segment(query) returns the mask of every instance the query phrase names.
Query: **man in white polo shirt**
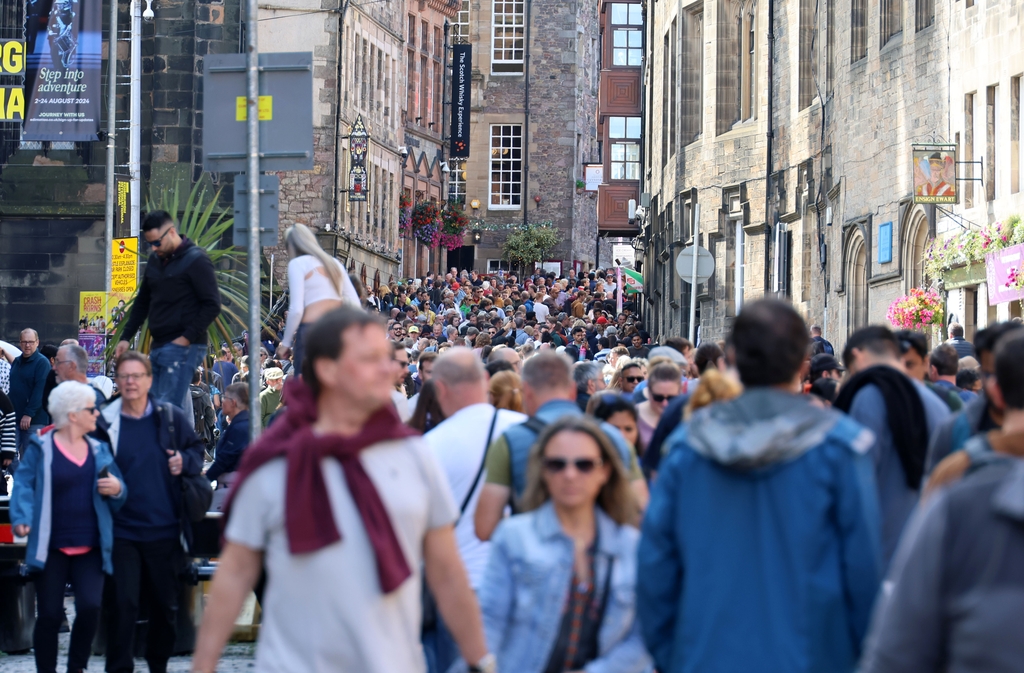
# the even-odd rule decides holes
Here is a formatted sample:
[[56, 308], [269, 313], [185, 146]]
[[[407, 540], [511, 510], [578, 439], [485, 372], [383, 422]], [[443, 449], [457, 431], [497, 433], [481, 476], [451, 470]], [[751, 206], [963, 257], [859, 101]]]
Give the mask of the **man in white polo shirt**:
[[[460, 506], [460, 517], [456, 525], [456, 536], [460, 554], [468, 572], [471, 586], [478, 591], [483, 580], [489, 553], [489, 544], [478, 539], [474, 530], [474, 514], [479, 493], [484, 481], [483, 467], [486, 450], [490, 443], [510, 426], [528, 420], [524, 414], [508, 410], [497, 410], [488, 402], [487, 375], [482, 363], [473, 351], [467, 348], [453, 348], [436, 359], [432, 372], [437, 397], [446, 420], [424, 435], [446, 475], [456, 503]], [[425, 629], [424, 643], [431, 673], [444, 673], [457, 656], [457, 649], [443, 621], [439, 619], [433, 629]]]
[[401, 424], [389, 399], [393, 377], [392, 347], [384, 337], [384, 327], [372, 315], [354, 308], [343, 307], [325, 315], [307, 331], [303, 378], [287, 383], [288, 411], [245, 455], [227, 512], [225, 542], [192, 662], [195, 673], [213, 673], [242, 604], [266, 565], [267, 583], [263, 599], [264, 616], [256, 656], [256, 672], [425, 673], [426, 665], [420, 641], [422, 567], [437, 604], [471, 670], [494, 673], [495, 659], [487, 653], [479, 609], [459, 556], [452, 525], [458, 513], [443, 473], [426, 443]]

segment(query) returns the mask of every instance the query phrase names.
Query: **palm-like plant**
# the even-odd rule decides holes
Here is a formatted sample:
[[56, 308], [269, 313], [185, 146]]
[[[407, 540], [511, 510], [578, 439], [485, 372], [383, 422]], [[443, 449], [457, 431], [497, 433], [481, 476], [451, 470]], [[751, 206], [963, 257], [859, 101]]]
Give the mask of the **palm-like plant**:
[[[234, 335], [244, 330], [248, 313], [248, 276], [245, 270], [246, 251], [230, 246], [224, 247], [223, 240], [233, 227], [233, 215], [230, 210], [219, 206], [220, 189], [212, 195], [201, 181], [191, 188], [183, 208], [180, 208], [180, 193], [178, 187], [151, 194], [146, 205], [147, 211], [162, 210], [178, 217], [178, 229], [180, 234], [205, 250], [213, 263], [222, 303], [221, 313], [208, 328], [208, 343], [230, 342]], [[121, 322], [114, 330], [108, 345], [108, 358], [122, 337], [126, 320]], [[147, 320], [139, 332], [139, 349], [148, 352], [151, 340]], [[135, 295], [125, 304], [126, 316], [134, 303]], [[266, 310], [261, 306], [262, 323], [266, 324]]]

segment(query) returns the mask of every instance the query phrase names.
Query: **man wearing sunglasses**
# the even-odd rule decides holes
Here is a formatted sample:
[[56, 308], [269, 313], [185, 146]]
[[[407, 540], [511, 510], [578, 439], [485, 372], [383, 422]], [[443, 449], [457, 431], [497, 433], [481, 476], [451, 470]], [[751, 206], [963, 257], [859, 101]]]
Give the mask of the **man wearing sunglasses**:
[[220, 294], [212, 263], [205, 251], [186, 237], [180, 235], [173, 217], [165, 211], [155, 211], [147, 215], [142, 223], [142, 237], [152, 248], [138, 293], [127, 321], [123, 335], [115, 350], [115, 356], [119, 356], [129, 348], [129, 342], [147, 319], [153, 342], [150, 355], [153, 371], [152, 393], [156, 400], [184, 407], [191, 402], [188, 392], [192, 374], [207, 352], [207, 329], [221, 311]]

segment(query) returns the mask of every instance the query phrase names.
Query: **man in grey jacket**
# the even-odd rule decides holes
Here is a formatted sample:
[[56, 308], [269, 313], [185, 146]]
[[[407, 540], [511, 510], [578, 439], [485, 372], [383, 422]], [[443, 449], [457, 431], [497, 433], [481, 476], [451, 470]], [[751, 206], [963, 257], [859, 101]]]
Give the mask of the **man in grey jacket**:
[[883, 593], [873, 622], [863, 665], [864, 673], [955, 671], [962, 673], [1007, 673], [1020, 671], [1024, 660], [1024, 641], [1021, 637], [1020, 616], [1024, 613], [1024, 462], [1019, 457], [1024, 453], [1024, 332], [1001, 339], [996, 355], [996, 375], [1006, 409], [1002, 429], [989, 434], [1005, 449], [979, 461], [980, 466], [964, 479], [926, 499], [924, 505], [911, 521], [892, 566], [891, 590]]

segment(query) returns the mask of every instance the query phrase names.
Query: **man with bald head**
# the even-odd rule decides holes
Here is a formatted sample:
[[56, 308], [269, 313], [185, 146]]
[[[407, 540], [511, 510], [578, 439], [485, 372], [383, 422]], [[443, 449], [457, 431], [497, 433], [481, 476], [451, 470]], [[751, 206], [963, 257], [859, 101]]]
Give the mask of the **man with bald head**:
[[516, 374], [521, 374], [522, 366], [522, 360], [520, 355], [512, 346], [498, 346], [493, 348], [487, 362], [490, 363], [500, 361], [505, 361], [511, 364]]
[[49, 417], [44, 406], [43, 394], [47, 376], [51, 368], [48, 359], [39, 352], [39, 336], [35, 330], [28, 328], [21, 332], [20, 339], [21, 357], [14, 357], [5, 352], [4, 355], [11, 363], [10, 399], [15, 409], [17, 421], [19, 455], [30, 436], [49, 423]]
[[[456, 503], [461, 505], [461, 513], [456, 525], [457, 543], [472, 586], [476, 591], [481, 587], [489, 553], [489, 544], [479, 540], [474, 533], [474, 516], [477, 500], [484, 481], [483, 465], [492, 437], [497, 437], [509, 427], [527, 420], [525, 415], [509, 410], [496, 410], [488, 401], [488, 376], [480, 360], [470, 348], [458, 347], [443, 352], [433, 363], [432, 378], [438, 400], [446, 419], [424, 436], [445, 472]], [[437, 627], [424, 633], [424, 644], [430, 671], [446, 671], [459, 653], [445, 626], [438, 619]]]

